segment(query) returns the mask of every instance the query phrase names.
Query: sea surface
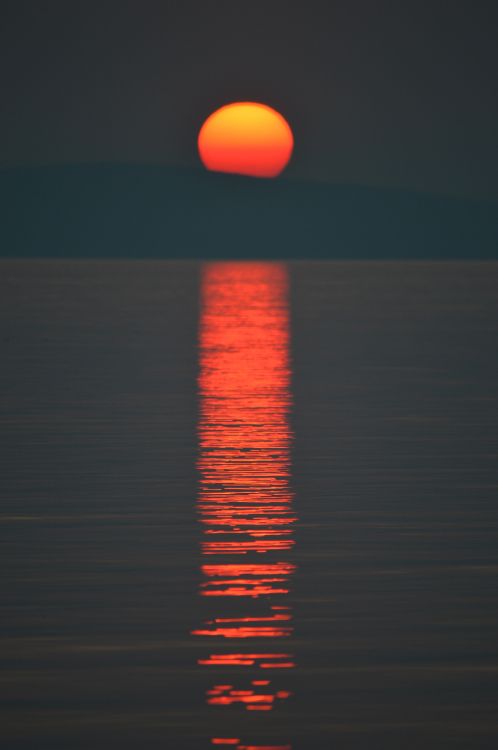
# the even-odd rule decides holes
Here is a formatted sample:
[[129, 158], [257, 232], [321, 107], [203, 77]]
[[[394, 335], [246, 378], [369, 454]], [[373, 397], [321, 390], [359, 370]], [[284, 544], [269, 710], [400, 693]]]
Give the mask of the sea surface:
[[498, 263], [280, 262], [24, 261], [0, 262], [1, 567], [0, 628], [0, 745], [7, 750], [214, 750], [374, 750], [485, 749], [498, 747]]

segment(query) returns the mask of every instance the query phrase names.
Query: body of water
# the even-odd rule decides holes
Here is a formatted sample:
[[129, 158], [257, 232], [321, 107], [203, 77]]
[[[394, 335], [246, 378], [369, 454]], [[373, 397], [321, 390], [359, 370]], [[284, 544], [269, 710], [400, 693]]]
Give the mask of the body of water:
[[496, 748], [498, 740], [498, 602], [496, 594], [498, 565], [498, 265], [494, 263], [192, 262], [2, 261], [0, 284], [2, 363], [0, 370], [2, 593], [0, 601], [2, 740], [8, 750], [208, 749], [273, 750]]

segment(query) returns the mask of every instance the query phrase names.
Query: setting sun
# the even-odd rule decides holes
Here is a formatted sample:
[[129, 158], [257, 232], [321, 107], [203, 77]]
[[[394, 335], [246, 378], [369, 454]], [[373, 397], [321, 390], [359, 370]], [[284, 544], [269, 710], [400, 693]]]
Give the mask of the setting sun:
[[236, 102], [222, 107], [210, 115], [203, 124], [198, 137], [198, 147], [201, 160], [208, 170], [235, 173], [258, 177], [277, 177], [288, 164], [293, 150], [294, 140], [290, 127], [282, 115], [267, 105], [253, 102]]

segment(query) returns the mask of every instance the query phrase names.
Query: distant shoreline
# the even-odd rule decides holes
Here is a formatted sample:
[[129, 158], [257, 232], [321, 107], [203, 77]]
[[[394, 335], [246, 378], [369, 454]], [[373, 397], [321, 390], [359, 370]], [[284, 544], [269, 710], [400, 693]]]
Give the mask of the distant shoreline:
[[308, 183], [285, 180], [264, 180], [155, 166], [116, 165], [65, 166], [0, 169], [0, 258], [18, 258], [229, 259], [378, 260], [498, 260], [498, 207], [493, 203], [401, 190]]

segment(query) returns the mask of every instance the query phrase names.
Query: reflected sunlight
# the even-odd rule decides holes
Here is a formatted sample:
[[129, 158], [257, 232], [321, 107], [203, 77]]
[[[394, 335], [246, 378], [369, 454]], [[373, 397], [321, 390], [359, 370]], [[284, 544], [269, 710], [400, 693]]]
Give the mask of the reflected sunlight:
[[[294, 546], [293, 527], [297, 519], [292, 507], [293, 495], [290, 485], [290, 450], [292, 437], [289, 422], [291, 402], [290, 388], [288, 278], [285, 264], [259, 262], [218, 262], [203, 265], [199, 342], [200, 355], [199, 478], [198, 514], [203, 533], [200, 552], [211, 561], [201, 566], [200, 594], [207, 604], [224, 603], [225, 611], [212, 611], [201, 627], [192, 631], [192, 635], [210, 640], [250, 640], [252, 645], [245, 652], [215, 653], [198, 660], [198, 665], [220, 668], [246, 667], [250, 670], [283, 670], [295, 667], [293, 654], [254, 649], [253, 639], [289, 638], [293, 632], [291, 607], [280, 602], [289, 594], [289, 584], [296, 566], [286, 558]], [[290, 692], [273, 685], [273, 679], [255, 680], [250, 674], [246, 685], [217, 684], [207, 691], [206, 700], [209, 706], [239, 706], [248, 711], [267, 712], [289, 697]], [[211, 743], [245, 748], [290, 749], [290, 745], [244, 745], [232, 738], [214, 738]]]

